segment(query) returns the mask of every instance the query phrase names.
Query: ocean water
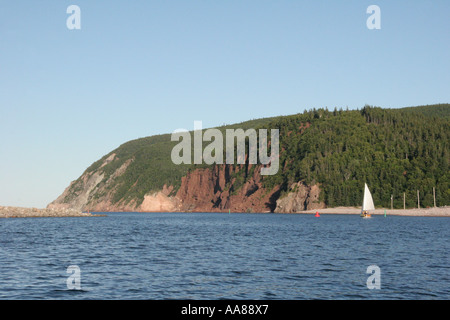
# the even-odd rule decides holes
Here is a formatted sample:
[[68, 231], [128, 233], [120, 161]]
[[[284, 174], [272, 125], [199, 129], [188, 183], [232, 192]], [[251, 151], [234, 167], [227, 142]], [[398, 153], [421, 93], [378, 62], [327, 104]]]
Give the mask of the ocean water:
[[[203, 213], [108, 213], [106, 217], [80, 218], [0, 219], [0, 299], [230, 299], [277, 299], [286, 300], [311, 299], [450, 299], [450, 277], [449, 253], [450, 218], [420, 217], [376, 216], [371, 219], [363, 219], [356, 215], [323, 215], [319, 218], [309, 215]], [[379, 273], [367, 273], [368, 266], [377, 265]], [[368, 289], [368, 278], [375, 276], [369, 283], [379, 285], [379, 289]], [[77, 266], [79, 273], [72, 273], [68, 266]]]

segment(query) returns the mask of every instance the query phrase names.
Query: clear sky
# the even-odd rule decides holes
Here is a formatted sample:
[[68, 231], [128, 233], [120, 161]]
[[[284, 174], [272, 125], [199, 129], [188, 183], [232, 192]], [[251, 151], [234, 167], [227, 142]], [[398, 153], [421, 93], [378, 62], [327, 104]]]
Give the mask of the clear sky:
[[[62, 193], [72, 180], [77, 179], [88, 166], [126, 141], [156, 134], [173, 132], [177, 128], [193, 129], [193, 120], [202, 120], [204, 127], [235, 123], [257, 118], [298, 113], [305, 109], [324, 107], [360, 108], [367, 104], [390, 108], [450, 102], [450, 0], [383, 1], [379, 0], [306, 1], [294, 0], [173, 0], [161, 1], [39, 0], [0, 0], [0, 205], [36, 207], [44, 207]], [[81, 9], [81, 30], [69, 30], [66, 24], [68, 7], [74, 3]], [[365, 24], [371, 14], [366, 13], [368, 6], [375, 4], [381, 9], [381, 29], [369, 30]]]

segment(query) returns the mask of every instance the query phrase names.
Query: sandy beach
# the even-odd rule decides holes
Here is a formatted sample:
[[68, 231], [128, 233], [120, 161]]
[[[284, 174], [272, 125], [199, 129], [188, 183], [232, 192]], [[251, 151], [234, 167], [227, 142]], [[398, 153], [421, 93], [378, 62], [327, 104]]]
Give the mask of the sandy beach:
[[[384, 215], [386, 211], [386, 215], [409, 216], [437, 217], [450, 217], [450, 206], [445, 206], [443, 207], [430, 208], [401, 209], [393, 209], [381, 208], [377, 209], [371, 213], [375, 215]], [[355, 207], [338, 207], [334, 208], [329, 208], [313, 210], [303, 211], [297, 213], [314, 214], [317, 212], [320, 214], [352, 214], [359, 215], [361, 212], [361, 208]]]

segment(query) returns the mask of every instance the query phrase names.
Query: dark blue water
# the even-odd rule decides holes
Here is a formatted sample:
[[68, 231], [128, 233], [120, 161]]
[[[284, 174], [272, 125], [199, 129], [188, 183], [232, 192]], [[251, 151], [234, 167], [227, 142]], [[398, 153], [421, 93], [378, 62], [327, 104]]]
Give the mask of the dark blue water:
[[[449, 238], [450, 222], [449, 218], [376, 216], [371, 219], [363, 219], [356, 215], [323, 215], [319, 218], [309, 215], [188, 213], [112, 213], [106, 217], [80, 218], [0, 219], [0, 299], [416, 299], [450, 299]], [[72, 265], [79, 266], [81, 290], [70, 290], [67, 285], [67, 268]], [[380, 289], [368, 289], [366, 270], [371, 264], [380, 267]]]

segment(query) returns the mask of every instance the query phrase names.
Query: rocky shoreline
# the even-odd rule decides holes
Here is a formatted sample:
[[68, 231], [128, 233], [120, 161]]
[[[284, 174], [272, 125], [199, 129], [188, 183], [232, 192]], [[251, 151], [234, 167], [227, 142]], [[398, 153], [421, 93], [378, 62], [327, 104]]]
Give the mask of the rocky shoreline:
[[28, 218], [51, 217], [90, 217], [97, 216], [90, 213], [87, 213], [76, 210], [70, 209], [41, 209], [33, 208], [11, 207], [4, 207], [0, 206], [0, 218]]
[[[51, 217], [92, 217], [107, 216], [104, 214], [95, 214], [83, 212], [74, 209], [64, 208], [49, 208], [43, 209], [15, 207], [4, 207], [0, 206], [0, 218], [28, 218]], [[375, 210], [372, 214], [377, 215], [384, 215], [385, 211], [387, 215], [409, 216], [436, 217], [450, 217], [450, 206], [445, 206], [443, 207], [416, 209], [408, 209], [404, 210], [400, 209], [396, 209], [392, 210], [383, 208]], [[304, 214], [314, 214], [318, 212], [321, 214], [353, 214], [358, 215], [361, 209], [353, 207], [338, 207], [334, 208], [326, 208], [293, 212], [291, 213]], [[156, 213], [160, 211], [152, 211]]]

